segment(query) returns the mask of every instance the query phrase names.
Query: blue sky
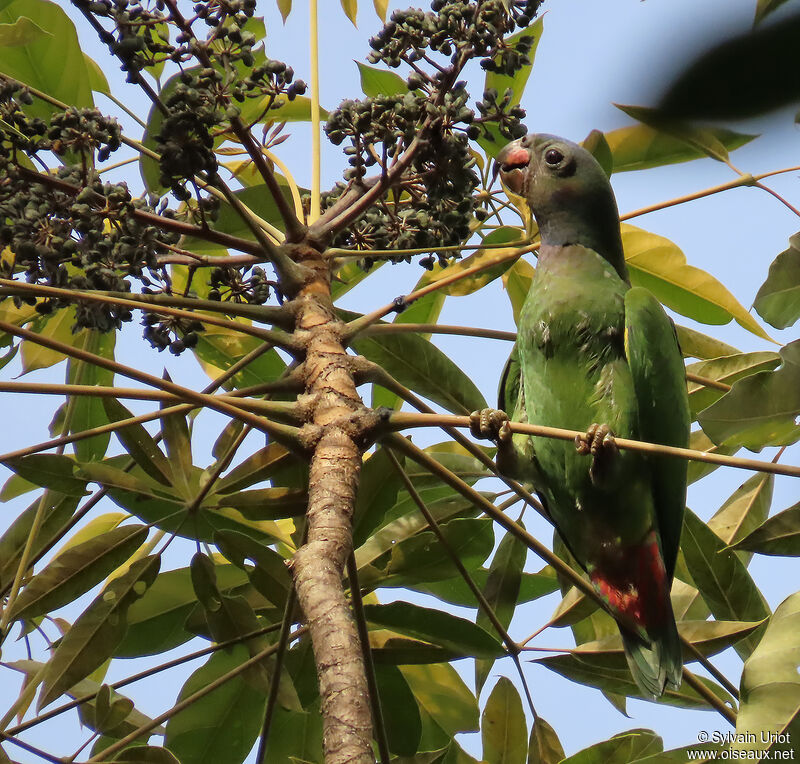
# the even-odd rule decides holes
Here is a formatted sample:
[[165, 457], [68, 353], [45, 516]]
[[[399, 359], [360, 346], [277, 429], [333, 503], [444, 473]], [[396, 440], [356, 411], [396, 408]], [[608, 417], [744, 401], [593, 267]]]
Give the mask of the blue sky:
[[[655, 102], [664, 78], [681, 67], [703, 44], [750, 25], [756, 0], [708, 0], [701, 5], [691, 0], [560, 0], [544, 4], [544, 33], [522, 105], [529, 111], [525, 124], [534, 132], [555, 133], [579, 141], [593, 129], [606, 131], [631, 123], [612, 103], [648, 105]], [[743, 188], [635, 219], [634, 224], [669, 238], [682, 248], [690, 263], [716, 275], [749, 308], [772, 260], [800, 225], [795, 215], [762, 190]], [[574, 685], [536, 666], [525, 668], [539, 713], [556, 728], [568, 754], [619, 731], [648, 726], [662, 734], [668, 747], [694, 743], [700, 730], [729, 729], [714, 712], [689, 712], [630, 700], [628, 720], [613, 709], [598, 692]], [[328, 108], [361, 92], [355, 60], [366, 60], [368, 38], [379, 26], [370, 2], [362, 0], [358, 30], [347, 21], [334, 0], [321, 4], [322, 103]], [[612, 178], [621, 213], [733, 179], [732, 170], [710, 159], [688, 164], [618, 175]], [[744, 171], [756, 173], [796, 164], [798, 135], [791, 108], [772, 116], [734, 126], [742, 131], [762, 133], [762, 137], [732, 155], [733, 162]], [[284, 27], [273, 2], [260, 2], [258, 13], [266, 16], [268, 55], [288, 62], [308, 82], [306, 4], [300, 1]], [[443, 338], [434, 340], [466, 370], [490, 402], [494, 400], [499, 373], [510, 348], [503, 342]], [[511, 310], [499, 280], [475, 295], [447, 300], [440, 322], [513, 329]], [[411, 290], [422, 271], [417, 266], [385, 267], [347, 296], [341, 306], [365, 312]], [[52, 408], [40, 399], [19, 397], [5, 407], [6, 426], [0, 436], [0, 451], [44, 439]], [[177, 382], [200, 387], [206, 381], [188, 355], [178, 360], [148, 349], [134, 324], [125, 330], [123, 361], [158, 374], [165, 365]], [[773, 608], [796, 588], [797, 570], [794, 560], [756, 557], [749, 567]], [[706, 520], [750, 473], [722, 469], [690, 490], [689, 505]], [[309, 129], [300, 127], [278, 152], [293, 169], [300, 184], [308, 186], [310, 170]], [[558, 601], [553, 596], [521, 609], [512, 627], [513, 636], [524, 637], [550, 616]], [[744, 350], [778, 349], [733, 324], [702, 329]], [[222, 420], [209, 414], [198, 420], [200, 460], [210, 461], [210, 446]], [[777, 478], [773, 514], [798, 500], [798, 485], [789, 478]], [[323, 189], [339, 179], [343, 164], [337, 149], [329, 149], [323, 161]], [[796, 173], [771, 179], [769, 184], [796, 204], [800, 199]], [[82, 36], [114, 85], [121, 80], [118, 70], [87, 33]], [[145, 689], [131, 692], [150, 714], [163, 710], [163, 693]], [[568, 646], [572, 640], [566, 630], [551, 630], [540, 638], [538, 644]], [[741, 663], [729, 650], [717, 664], [737, 682]], [[529, 530], [546, 541], [552, 530], [538, 518], [526, 517]], [[26, 503], [20, 501], [0, 507], [0, 528]], [[128, 85], [125, 102], [134, 109], [147, 111], [142, 97]], [[30, 381], [61, 378], [61, 369], [29, 375]], [[797, 337], [796, 329], [769, 333], [782, 343]], [[142, 661], [124, 663], [115, 678], [140, 669]], [[60, 735], [74, 737], [74, 720], [57, 727]], [[784, 461], [800, 464], [800, 449], [787, 450]], [[473, 754], [479, 754], [479, 741], [473, 736], [463, 742]], [[50, 733], [40, 730], [28, 737], [45, 745]], [[536, 571], [542, 564], [530, 555], [527, 567]], [[167, 678], [177, 689], [181, 681], [177, 671]], [[100, 96], [99, 108], [113, 112], [113, 107]], [[0, 697], [8, 698], [16, 689], [2, 687]], [[788, 2], [783, 11], [797, 10], [797, 2]], [[6, 367], [6, 379], [20, 369]], [[497, 664], [511, 675], [510, 665]]]

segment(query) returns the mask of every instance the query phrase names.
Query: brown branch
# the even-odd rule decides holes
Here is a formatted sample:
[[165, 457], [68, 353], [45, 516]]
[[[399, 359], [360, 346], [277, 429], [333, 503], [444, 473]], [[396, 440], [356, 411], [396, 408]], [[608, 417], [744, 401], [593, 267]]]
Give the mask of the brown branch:
[[220, 401], [216, 396], [200, 393], [92, 353], [79, 348], [73, 347], [6, 322], [0, 320], [0, 330], [51, 349], [68, 356], [82, 360], [165, 391], [173, 393], [180, 398], [187, 399], [202, 406], [206, 406], [226, 415], [249, 424], [255, 428], [268, 434], [291, 450], [300, 453], [297, 428], [275, 423], [257, 416], [227, 402]]
[[[169, 218], [139, 209], [133, 209], [130, 214], [138, 221], [158, 228], [163, 230], [194, 237], [229, 248], [257, 256], [260, 263], [266, 260], [266, 254], [258, 243], [208, 228]], [[15, 170], [24, 178], [32, 183], [38, 183], [73, 196], [76, 196], [84, 189], [51, 175], [34, 171], [18, 165]], [[92, 198], [96, 206], [104, 205], [104, 198], [99, 193]]]
[[737, 716], [735, 712], [701, 682], [697, 676], [684, 666], [682, 670], [683, 680], [727, 720], [731, 725], [736, 726]]
[[[306, 229], [297, 218], [293, 210], [289, 205], [284, 196], [275, 176], [260, 149], [256, 144], [248, 127], [243, 123], [238, 116], [230, 120], [231, 128], [234, 133], [247, 152], [263, 179], [277, 207], [286, 227], [287, 242], [299, 242], [304, 236]], [[193, 39], [197, 40], [189, 24], [179, 9], [175, 0], [166, 0], [166, 5], [169, 9], [171, 17], [184, 34]], [[213, 68], [213, 62], [199, 40], [193, 50], [196, 57], [205, 67]]]
[[[762, 472], [800, 477], [800, 467], [710, 453], [687, 448], [676, 447], [625, 438], [615, 437], [614, 441], [617, 447], [651, 454], [662, 455]], [[442, 426], [470, 427], [469, 417], [434, 414], [418, 414], [403, 412], [394, 412], [390, 418], [392, 429], [402, 429], [415, 427]], [[509, 421], [509, 426], [512, 432], [569, 441], [585, 437], [586, 433], [560, 428]]]
[[[300, 349], [288, 333], [266, 330], [258, 327], [213, 316], [158, 304], [148, 304], [146, 300], [132, 299], [128, 297], [114, 296], [88, 291], [75, 292], [71, 290], [21, 282], [0, 278], [0, 285], [9, 291], [70, 300], [76, 300], [127, 307], [133, 309], [143, 310], [158, 314], [196, 321], [253, 336], [263, 341], [282, 348], [291, 353], [299, 353]], [[192, 303], [191, 299], [185, 302]]]

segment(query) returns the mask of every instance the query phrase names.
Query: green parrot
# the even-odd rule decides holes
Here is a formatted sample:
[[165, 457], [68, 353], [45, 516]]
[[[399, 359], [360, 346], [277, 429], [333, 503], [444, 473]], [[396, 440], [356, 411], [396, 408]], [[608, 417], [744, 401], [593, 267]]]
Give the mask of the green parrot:
[[[680, 687], [683, 657], [670, 599], [685, 504], [688, 464], [683, 460], [615, 448], [613, 436], [687, 447], [690, 422], [684, 367], [673, 324], [657, 300], [646, 289], [630, 286], [623, 252], [616, 201], [604, 171], [590, 153], [574, 143], [552, 135], [532, 134], [510, 143], [498, 154], [497, 165], [505, 186], [525, 198], [539, 226], [541, 242], [536, 270], [519, 321], [517, 341], [501, 380], [499, 409], [472, 413], [473, 434], [498, 440], [498, 467], [504, 475], [531, 482], [565, 544], [582, 567], [619, 626], [632, 676], [646, 697], [661, 697], [666, 687]], [[510, 420], [586, 432], [576, 443], [511, 433], [506, 423]]]

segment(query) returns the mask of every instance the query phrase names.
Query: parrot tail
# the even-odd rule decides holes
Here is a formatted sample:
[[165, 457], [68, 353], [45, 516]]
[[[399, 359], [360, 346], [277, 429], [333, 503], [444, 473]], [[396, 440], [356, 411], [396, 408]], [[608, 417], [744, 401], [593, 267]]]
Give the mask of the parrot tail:
[[659, 698], [667, 687], [678, 690], [681, 683], [683, 662], [681, 644], [675, 622], [670, 609], [668, 621], [663, 631], [649, 643], [644, 642], [639, 634], [634, 634], [621, 627], [624, 650], [630, 671], [637, 685], [644, 695], [653, 698]]
[[667, 686], [677, 690], [681, 684], [682, 668], [682, 650], [669, 595], [670, 585], [664, 566], [657, 535], [652, 530], [641, 543], [628, 549], [611, 563], [607, 559], [603, 567], [597, 566], [590, 575], [590, 579], [617, 619], [629, 668], [637, 685], [646, 696], [653, 698], [660, 697]]

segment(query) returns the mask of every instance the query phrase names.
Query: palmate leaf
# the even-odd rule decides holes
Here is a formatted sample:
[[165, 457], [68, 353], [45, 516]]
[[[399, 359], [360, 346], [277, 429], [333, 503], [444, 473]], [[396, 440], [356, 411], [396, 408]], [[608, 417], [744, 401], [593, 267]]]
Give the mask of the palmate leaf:
[[757, 293], [753, 306], [762, 318], [775, 328], [782, 329], [792, 325], [800, 318], [800, 235], [796, 234], [790, 238], [790, 246], [783, 252], [779, 254], [770, 266], [768, 277]]
[[[685, 515], [681, 546], [688, 567], [695, 584], [717, 620], [743, 621], [759, 621], [769, 616], [770, 612], [765, 600], [742, 562], [709, 527], [687, 508]], [[735, 648], [740, 657], [746, 658], [755, 647], [760, 637], [760, 631], [736, 643]]]
[[796, 418], [800, 411], [800, 341], [794, 341], [780, 349], [782, 365], [774, 371], [764, 371], [748, 377], [736, 383], [728, 393], [698, 415], [698, 421], [708, 436], [716, 443], [727, 445], [740, 445], [756, 450], [768, 445], [783, 445], [795, 442], [800, 436], [800, 428], [796, 423]]
[[69, 549], [54, 558], [52, 562], [26, 584], [15, 601], [9, 613], [9, 619], [30, 618], [45, 614], [71, 602], [91, 589], [130, 557], [147, 538], [148, 529], [143, 526], [133, 525], [114, 529]]
[[[622, 651], [598, 654], [578, 652], [542, 658], [535, 661], [570, 680], [616, 695], [639, 698], [652, 701], [652, 697], [642, 696], [632, 677]], [[659, 700], [660, 703], [685, 708], [709, 708], [708, 702], [684, 682], [679, 690], [667, 689]], [[721, 687], [714, 682], [701, 677], [700, 681], [724, 702], [730, 704], [734, 703], [733, 698]]]
[[[89, 72], [73, 22], [57, 3], [46, 0], [18, 0], [6, 4], [0, 11], [0, 24], [14, 24], [22, 16], [45, 33], [35, 36], [23, 44], [0, 47], [0, 71], [67, 104], [81, 108], [93, 106]], [[41, 99], [37, 99], [24, 109], [29, 115], [48, 118], [57, 109]]]
[[769, 518], [743, 538], [739, 539], [732, 547], [737, 550], [745, 550], [767, 555], [800, 556], [800, 501], [791, 507]]
[[[612, 152], [614, 172], [621, 172], [645, 169], [694, 160], [707, 156], [700, 149], [665, 133], [643, 124], [621, 128], [605, 133], [605, 138]], [[732, 151], [750, 142], [758, 136], [737, 133], [724, 128], [710, 128], [709, 132], [728, 151]]]
[[527, 764], [557, 764], [565, 758], [564, 751], [557, 734], [550, 724], [544, 720], [540, 715], [534, 719], [529, 739]]
[[[760, 731], [776, 733], [788, 732], [790, 741], [795, 743], [800, 735], [800, 718], [797, 713], [800, 708], [800, 676], [797, 669], [800, 659], [800, 646], [797, 639], [797, 634], [800, 627], [800, 593], [795, 593], [781, 603], [772, 616], [761, 641], [745, 663], [741, 683], [741, 705], [737, 720], [736, 731], [742, 735], [732, 747], [741, 750], [763, 750], [765, 746], [760, 737]], [[755, 733], [751, 741], [744, 733]]]
[[6, 466], [22, 478], [35, 485], [67, 495], [79, 497], [87, 494], [86, 486], [87, 480], [74, 476], [76, 462], [68, 456], [56, 454], [31, 454], [31, 455], [10, 459], [5, 462]]
[[86, 677], [112, 655], [124, 635], [126, 628], [125, 616], [130, 605], [145, 593], [158, 574], [160, 559], [157, 555], [134, 562], [124, 575], [111, 581], [71, 627], [48, 662], [38, 706], [39, 710], [54, 700], [80, 680]]
[[528, 747], [527, 723], [519, 694], [509, 679], [502, 676], [495, 685], [485, 705], [481, 719], [481, 733], [483, 748], [483, 759], [489, 764], [521, 764], [526, 760]]
[[406, 602], [395, 602], [387, 605], [365, 605], [365, 615], [368, 622], [376, 627], [386, 629], [454, 651], [461, 654], [479, 657], [497, 657], [505, 652], [495, 637], [469, 621], [441, 611], [425, 608]]
[[[167, 722], [164, 744], [183, 764], [242, 764], [258, 736], [266, 701], [266, 694], [251, 684], [240, 674], [175, 715]], [[250, 657], [244, 646], [236, 645], [228, 651], [218, 651], [188, 678], [177, 697], [179, 701], [196, 692], [240, 665]]]
[[[144, 595], [133, 603], [127, 613], [128, 629], [123, 639], [114, 649], [114, 657], [135, 657], [157, 654], [181, 645], [196, 636], [184, 627], [190, 613], [199, 606], [191, 581], [189, 567], [160, 573]], [[220, 591], [227, 594], [248, 584], [248, 577], [244, 571], [233, 565], [216, 565], [217, 585]]]
[[[687, 372], [731, 385], [738, 380], [760, 371], [771, 370], [780, 365], [780, 356], [776, 353], [769, 351], [761, 351], [720, 357], [687, 365]], [[688, 385], [690, 409], [694, 415], [711, 405], [725, 394], [724, 390], [689, 381]]]
[[[482, 592], [493, 613], [504, 628], [508, 628], [517, 606], [522, 579], [523, 570], [527, 556], [527, 546], [512, 533], [506, 533], [502, 538], [495, 554], [492, 559], [486, 584], [482, 588]], [[494, 664], [494, 661], [476, 661], [475, 667], [476, 677], [476, 686], [480, 692]], [[488, 616], [481, 607], [478, 613], [476, 623], [488, 631], [494, 629]], [[520, 520], [519, 525], [525, 528]]]
[[49, 543], [60, 536], [64, 526], [70, 519], [78, 505], [79, 498], [48, 492], [42, 499], [37, 498], [34, 502], [21, 512], [6, 531], [0, 538], [0, 586], [4, 589], [10, 587], [14, 579], [36, 515], [39, 510], [40, 502], [44, 501], [41, 526], [35, 537], [31, 552], [34, 557]]
[[469, 377], [449, 358], [431, 342], [413, 334], [358, 336], [351, 343], [356, 351], [382, 368], [403, 385], [416, 393], [438, 404], [454, 414], [467, 415], [472, 411], [485, 408], [486, 403], [481, 393]]
[[479, 712], [478, 701], [453, 667], [447, 663], [432, 663], [425, 665], [402, 665], [400, 669], [407, 681], [419, 705], [444, 732], [451, 737], [459, 733], [477, 731], [479, 726]]
[[733, 319], [747, 330], [764, 339], [771, 339], [750, 314], [718, 280], [706, 272], [686, 263], [685, 254], [668, 239], [624, 223], [621, 226], [624, 250], [632, 284], [647, 288], [665, 305], [681, 314], [705, 324], [727, 324]]
[[659, 754], [663, 751], [663, 741], [655, 732], [645, 729], [636, 729], [617, 734], [608, 740], [595, 744], [563, 760], [563, 764], [629, 764], [644, 757]]
[[403, 672], [398, 666], [387, 664], [380, 664], [375, 666], [376, 679], [381, 703], [390, 751], [399, 756], [412, 756], [417, 752], [422, 732], [422, 722], [419, 709], [415, 697]]

